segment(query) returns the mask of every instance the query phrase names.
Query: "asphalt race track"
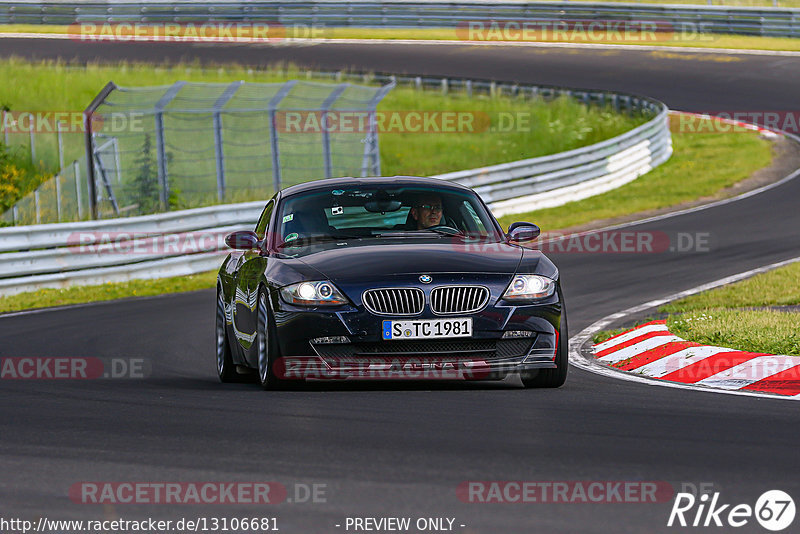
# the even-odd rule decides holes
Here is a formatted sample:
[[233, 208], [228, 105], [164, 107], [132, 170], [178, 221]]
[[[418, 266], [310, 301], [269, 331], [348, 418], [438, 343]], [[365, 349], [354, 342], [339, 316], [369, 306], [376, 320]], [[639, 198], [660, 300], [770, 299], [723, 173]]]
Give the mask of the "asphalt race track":
[[[455, 530], [467, 533], [696, 531], [666, 526], [673, 499], [658, 503], [485, 504], [460, 502], [455, 490], [463, 481], [665, 481], [678, 492], [683, 484], [711, 483], [724, 503], [753, 505], [762, 492], [777, 488], [800, 497], [800, 416], [795, 402], [687, 391], [628, 383], [572, 369], [566, 386], [556, 391], [522, 390], [506, 384], [439, 385], [325, 385], [295, 392], [262, 392], [256, 385], [219, 385], [213, 359], [213, 291], [119, 302], [1, 318], [0, 356], [80, 356], [145, 358], [153, 367], [150, 376], [142, 380], [4, 381], [0, 386], [0, 515], [30, 518], [199, 517], [277, 517], [281, 532], [343, 532], [347, 516], [452, 517]], [[624, 90], [660, 98], [675, 110], [795, 110], [800, 89], [800, 57], [786, 57], [650, 52], [413, 45], [213, 46], [150, 44], [90, 44], [0, 38], [0, 54], [80, 61], [194, 59], [212, 63], [236, 61], [256, 65], [282, 61], [323, 68], [354, 67], [384, 71], [461, 76]], [[754, 267], [800, 256], [800, 178], [745, 200], [634, 227], [636, 231], [709, 235], [710, 251], [650, 254], [553, 254], [562, 272], [572, 334], [610, 313]], [[69, 500], [69, 487], [81, 481], [277, 481], [292, 489], [294, 484], [327, 484], [324, 502], [273, 505], [86, 505]], [[742, 532], [764, 532], [753, 519]]]

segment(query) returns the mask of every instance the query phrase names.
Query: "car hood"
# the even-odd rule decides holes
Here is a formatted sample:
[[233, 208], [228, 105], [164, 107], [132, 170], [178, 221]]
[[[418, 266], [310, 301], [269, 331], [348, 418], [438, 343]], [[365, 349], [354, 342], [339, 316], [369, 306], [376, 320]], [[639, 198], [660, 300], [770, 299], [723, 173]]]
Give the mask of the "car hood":
[[379, 279], [391, 275], [438, 273], [495, 273], [512, 274], [516, 272], [523, 255], [523, 248], [502, 243], [465, 243], [461, 241], [439, 240], [434, 242], [399, 244], [366, 243], [347, 246], [326, 246], [297, 258], [332, 281]]

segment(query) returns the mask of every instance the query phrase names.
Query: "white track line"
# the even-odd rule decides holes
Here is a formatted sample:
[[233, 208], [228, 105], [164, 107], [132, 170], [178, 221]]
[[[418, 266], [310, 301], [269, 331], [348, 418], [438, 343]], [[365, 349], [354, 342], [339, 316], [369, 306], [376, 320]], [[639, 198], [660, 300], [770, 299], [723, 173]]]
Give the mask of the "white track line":
[[[118, 40], [125, 43], [142, 42], [154, 42], [207, 44], [212, 43], [243, 44], [275, 46], [328, 44], [412, 44], [447, 46], [515, 47], [532, 48], [552, 48], [598, 50], [646, 51], [651, 52], [681, 52], [697, 54], [742, 55], [800, 57], [800, 51], [774, 51], [770, 50], [715, 48], [645, 45], [569, 43], [498, 41], [483, 41], [420, 39], [346, 39], [324, 38], [292, 39], [294, 38], [260, 40], [251, 38], [235, 39], [205, 39], [201, 41], [193, 37], [183, 38], [177, 37], [161, 41], [145, 37], [140, 39]], [[0, 33], [0, 38], [16, 38], [62, 40], [73, 40], [78, 42], [98, 43], [114, 39], [103, 38], [83, 40], [70, 34], [18, 32]]]

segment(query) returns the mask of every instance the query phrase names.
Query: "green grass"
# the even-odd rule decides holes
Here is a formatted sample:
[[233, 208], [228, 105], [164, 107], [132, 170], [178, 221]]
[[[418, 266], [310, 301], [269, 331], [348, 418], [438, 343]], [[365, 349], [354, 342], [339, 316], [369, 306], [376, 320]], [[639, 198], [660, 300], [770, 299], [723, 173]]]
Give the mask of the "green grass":
[[[753, 309], [763, 307], [800, 305], [800, 261], [735, 283], [681, 299], [660, 307], [659, 312], [668, 313], [667, 326], [672, 333], [687, 340], [703, 344], [759, 353], [793, 355], [800, 356], [800, 313], [791, 311]], [[601, 342], [624, 330], [602, 331], [594, 335], [595, 344]]]
[[[667, 326], [672, 333], [684, 339], [706, 345], [711, 345], [758, 353], [793, 355], [800, 356], [800, 313], [791, 311], [753, 309], [771, 306], [787, 306], [800, 305], [800, 261], [735, 283], [681, 299], [662, 306], [657, 311], [670, 314], [667, 318]], [[595, 345], [627, 329], [596, 332], [593, 337]]]
[[669, 313], [668, 325], [675, 334], [689, 340], [701, 343], [750, 351], [777, 354], [800, 355], [800, 313], [785, 311], [751, 309], [772, 306], [787, 306], [800, 305], [800, 261], [720, 288], [687, 297], [660, 307], [659, 311]]
[[[396, 87], [380, 104], [377, 111], [386, 112], [429, 111], [433, 112], [458, 111], [474, 119], [472, 131], [463, 132], [379, 133], [383, 175], [429, 175], [501, 163], [573, 149], [616, 136], [642, 123], [645, 117], [618, 114], [606, 109], [590, 108], [566, 97], [549, 102], [539, 99], [477, 95], [471, 98], [455, 91], [443, 96], [440, 91], [419, 91], [409, 87]], [[264, 83], [306, 78], [306, 73], [293, 68], [261, 70], [235, 66], [203, 68], [195, 64], [182, 64], [171, 66], [129, 64], [73, 66], [56, 62], [29, 62], [13, 58], [0, 61], [0, 79], [13, 80], [11, 84], [0, 84], [0, 103], [19, 111], [82, 111], [109, 79], [121, 86], [155, 86], [172, 84], [177, 80], [220, 83], [241, 80]], [[214, 176], [213, 159], [203, 162], [189, 160], [170, 168], [175, 175]], [[225, 200], [230, 202], [259, 199], [271, 195], [271, 180], [267, 179], [263, 186], [241, 191]], [[80, 157], [83, 152], [83, 135], [77, 132], [65, 135], [67, 162]], [[183, 196], [179, 208], [215, 203], [215, 183], [207, 188], [212, 194], [194, 193], [195, 197]], [[187, 190], [204, 188], [172, 180], [176, 189]], [[209, 144], [201, 132], [182, 134], [198, 136], [196, 146]], [[27, 145], [27, 137], [18, 135], [11, 145]], [[139, 157], [136, 149], [123, 153], [123, 160]], [[514, 126], [506, 129], [510, 122], [501, 120], [509, 117], [515, 118]], [[50, 149], [51, 159], [55, 157], [55, 150]], [[44, 136], [54, 142], [55, 135]], [[21, 193], [31, 189], [20, 187]], [[287, 185], [293, 182], [285, 176]]]
[[758, 137], [755, 132], [729, 133], [687, 133], [673, 132], [673, 154], [670, 160], [650, 172], [630, 183], [606, 193], [556, 207], [524, 213], [503, 216], [499, 220], [505, 229], [514, 221], [532, 221], [546, 231], [569, 228], [596, 221], [607, 220], [653, 210], [674, 206], [701, 198], [721, 194], [723, 189], [749, 177], [754, 172], [769, 165], [772, 159], [771, 143]]
[[700, 310], [669, 316], [667, 324], [671, 332], [685, 339], [707, 345], [719, 346], [745, 351], [771, 354], [800, 355], [800, 313], [765, 310], [743, 310], [717, 308], [713, 309]]
[[704, 310], [716, 308], [730, 308], [759, 307], [781, 305], [800, 305], [800, 261], [753, 277], [733, 284], [684, 298], [662, 306], [659, 311], [670, 313], [677, 313]]
[[75, 286], [58, 289], [45, 289], [8, 296], [0, 297], [0, 313], [12, 312], [22, 310], [110, 300], [133, 297], [151, 296], [172, 293], [177, 293], [212, 288], [216, 285], [217, 271], [211, 271], [194, 275], [150, 280], [135, 280], [118, 283], [107, 283], [99, 285]]
[[[538, 42], [569, 42], [599, 44], [612, 44], [690, 47], [732, 49], [744, 50], [749, 49], [781, 51], [800, 51], [800, 39], [793, 38], [719, 34], [699, 34], [686, 32], [673, 34], [657, 34], [657, 39], [637, 39], [625, 41], [617, 39], [604, 40], [575, 37], [568, 39], [550, 39]], [[313, 37], [332, 39], [375, 39], [438, 40], [457, 41], [465, 38], [461, 32], [454, 28], [401, 29], [397, 28], [326, 28], [317, 28]], [[0, 33], [19, 33], [64, 34], [69, 33], [69, 27], [53, 25], [16, 25], [0, 25]], [[771, 0], [736, 0], [737, 3], [725, 5], [771, 5]], [[780, 5], [784, 7], [800, 7], [800, 0], [784, 0]], [[675, 3], [693, 4], [702, 2], [686, 0], [679, 0]], [[645, 0], [654, 3], [661, 3], [661, 0]], [[290, 32], [287, 37], [296, 38]]]
[[615, 336], [624, 332], [630, 328], [620, 328], [616, 329], [606, 330], [598, 332], [593, 335], [593, 343], [597, 344], [601, 343]]

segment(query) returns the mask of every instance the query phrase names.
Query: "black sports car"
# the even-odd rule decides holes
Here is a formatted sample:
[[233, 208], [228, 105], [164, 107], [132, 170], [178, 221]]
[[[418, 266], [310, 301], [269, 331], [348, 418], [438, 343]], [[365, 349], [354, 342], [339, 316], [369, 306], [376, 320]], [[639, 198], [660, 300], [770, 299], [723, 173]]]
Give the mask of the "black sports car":
[[513, 223], [506, 234], [478, 195], [466, 186], [429, 178], [323, 179], [294, 186], [279, 192], [267, 203], [254, 230], [229, 233], [225, 242], [233, 249], [219, 270], [216, 321], [216, 355], [219, 378], [226, 383], [257, 373], [263, 388], [278, 388], [295, 380], [364, 378], [371, 379], [498, 379], [517, 371], [526, 387], [559, 387], [566, 381], [568, 362], [567, 323], [557, 267], [539, 251], [520, 246], [539, 237], [539, 227], [529, 223]]

